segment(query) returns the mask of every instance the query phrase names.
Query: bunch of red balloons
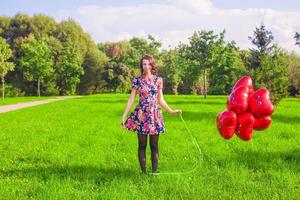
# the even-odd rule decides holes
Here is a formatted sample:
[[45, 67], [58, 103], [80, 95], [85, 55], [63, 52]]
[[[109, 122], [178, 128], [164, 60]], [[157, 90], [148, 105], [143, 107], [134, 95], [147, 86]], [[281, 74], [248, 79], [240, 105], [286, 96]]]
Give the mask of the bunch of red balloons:
[[266, 88], [261, 88], [256, 91], [254, 89], [252, 79], [248, 76], [244, 76], [239, 80], [237, 81], [227, 101], [227, 110], [222, 112], [218, 114], [216, 121], [217, 127], [219, 132], [224, 139], [229, 139], [233, 137], [234, 133], [240, 138], [245, 141], [248, 141], [252, 138], [253, 130], [265, 130], [270, 126], [271, 122], [271, 116], [274, 110], [274, 107], [270, 99], [269, 92]]

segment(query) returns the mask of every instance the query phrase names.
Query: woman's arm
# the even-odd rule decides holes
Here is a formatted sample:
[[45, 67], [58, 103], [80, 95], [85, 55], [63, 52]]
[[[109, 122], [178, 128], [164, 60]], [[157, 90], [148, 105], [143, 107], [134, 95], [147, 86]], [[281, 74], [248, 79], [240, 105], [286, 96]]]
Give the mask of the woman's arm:
[[179, 109], [172, 110], [168, 105], [164, 99], [162, 89], [159, 89], [158, 92], [158, 101], [161, 106], [169, 113], [173, 115], [180, 114], [183, 112]]
[[135, 100], [136, 92], [137, 94], [137, 89], [135, 88], [133, 88], [131, 92], [131, 94], [129, 100], [128, 99], [127, 105], [124, 112], [120, 122], [123, 126], [126, 124], [124, 124], [129, 111], [130, 111], [131, 107]]

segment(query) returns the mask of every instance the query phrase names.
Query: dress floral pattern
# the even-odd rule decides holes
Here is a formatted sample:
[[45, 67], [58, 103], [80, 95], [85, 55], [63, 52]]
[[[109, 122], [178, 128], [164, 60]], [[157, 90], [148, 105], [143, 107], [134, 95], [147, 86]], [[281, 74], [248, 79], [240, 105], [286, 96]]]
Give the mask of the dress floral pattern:
[[161, 109], [158, 104], [158, 91], [163, 88], [163, 83], [162, 78], [157, 76], [153, 75], [148, 83], [144, 78], [138, 77], [134, 77], [131, 88], [133, 89], [136, 88], [139, 95], [139, 102], [135, 109], [129, 116], [125, 122], [125, 129], [136, 132], [139, 134], [153, 135], [157, 134], [161, 134], [165, 132], [165, 128], [164, 121]]

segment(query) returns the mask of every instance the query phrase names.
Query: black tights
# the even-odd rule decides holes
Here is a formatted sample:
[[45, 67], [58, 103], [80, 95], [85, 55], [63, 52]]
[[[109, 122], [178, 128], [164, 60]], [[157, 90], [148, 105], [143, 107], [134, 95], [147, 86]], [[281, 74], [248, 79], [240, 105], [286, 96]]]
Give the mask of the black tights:
[[[138, 134], [138, 156], [140, 165], [142, 172], [146, 173], [146, 153], [147, 139], [147, 135]], [[159, 135], [150, 135], [150, 142], [151, 154], [152, 168], [152, 172], [157, 172], [159, 154], [158, 149], [158, 143]]]

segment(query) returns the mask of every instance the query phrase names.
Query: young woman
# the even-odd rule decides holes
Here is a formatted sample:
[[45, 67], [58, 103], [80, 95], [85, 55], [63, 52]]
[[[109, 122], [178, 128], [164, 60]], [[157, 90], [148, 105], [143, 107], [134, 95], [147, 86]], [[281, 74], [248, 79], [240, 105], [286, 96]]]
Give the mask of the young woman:
[[[137, 77], [134, 77], [131, 87], [131, 94], [129, 99], [125, 110], [123, 115], [121, 119], [121, 124], [125, 130], [137, 132], [138, 140], [138, 156], [140, 165], [142, 172], [146, 173], [146, 155], [147, 137], [149, 134], [150, 140], [151, 155], [152, 167], [152, 173], [156, 173], [158, 166], [158, 143], [159, 135], [165, 132], [165, 127], [162, 112], [159, 105], [165, 109], [169, 113], [173, 115], [178, 115], [183, 112], [179, 109], [173, 110], [168, 106], [163, 97], [163, 82], [162, 78], [157, 76], [157, 69], [154, 58], [150, 55], [144, 55], [140, 61], [141, 76]], [[126, 120], [127, 115], [130, 110], [133, 103], [135, 99], [136, 93], [139, 93], [139, 102], [134, 110], [130, 115]]]

